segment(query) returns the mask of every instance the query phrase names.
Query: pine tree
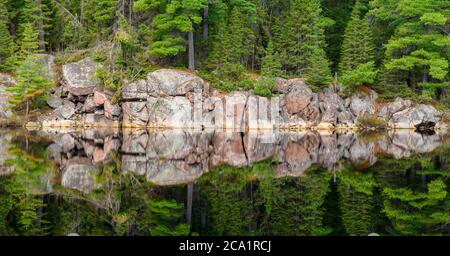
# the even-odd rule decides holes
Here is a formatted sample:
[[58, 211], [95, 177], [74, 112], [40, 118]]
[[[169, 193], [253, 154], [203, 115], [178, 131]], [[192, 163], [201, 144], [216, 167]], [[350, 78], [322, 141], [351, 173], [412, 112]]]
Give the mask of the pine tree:
[[1, 44], [0, 51], [0, 71], [11, 71], [11, 59], [13, 55], [15, 49], [15, 45], [12, 37], [9, 31], [8, 27], [9, 21], [8, 12], [5, 0], [0, 0], [0, 46]]
[[374, 9], [372, 12], [377, 19], [387, 20], [391, 21], [391, 24], [396, 24], [394, 35], [385, 46], [386, 49], [384, 62], [386, 70], [392, 73], [396, 73], [400, 75], [402, 80], [413, 90], [423, 87], [437, 90], [439, 96], [450, 86], [449, 80], [449, 61], [448, 48], [450, 44], [449, 36], [448, 15], [448, 1], [434, 0], [403, 0], [391, 2], [387, 9], [383, 1], [377, 1], [372, 2]]
[[12, 97], [10, 100], [11, 107], [15, 109], [21, 109], [25, 107], [26, 113], [27, 115], [29, 113], [30, 107], [36, 107], [45, 101], [45, 96], [46, 90], [50, 87], [51, 83], [46, 73], [45, 67], [36, 59], [39, 57], [34, 54], [40, 52], [38, 39], [39, 35], [31, 23], [23, 24], [23, 32], [24, 38], [22, 38], [19, 53], [21, 60], [18, 65], [18, 69], [16, 71], [16, 83], [13, 87], [8, 87], [7, 90], [12, 93]]
[[194, 69], [194, 26], [200, 24], [202, 20], [200, 13], [206, 2], [206, 0], [175, 0], [169, 2], [163, 1], [151, 2], [155, 9], [162, 11], [153, 18], [152, 25], [152, 37], [153, 41], [150, 45], [150, 53], [157, 57], [166, 57], [175, 56], [182, 52], [186, 52], [186, 41], [184, 37], [187, 33], [188, 39], [189, 61], [189, 68]]
[[[283, 66], [288, 72], [288, 74], [296, 76], [302, 76], [309, 79], [312, 85], [319, 86], [325, 85], [331, 81], [331, 73], [329, 69], [329, 65], [324, 51], [325, 43], [321, 12], [320, 1], [316, 0], [292, 0], [290, 10], [285, 20], [279, 21], [275, 40], [276, 44], [276, 50], [282, 54]], [[322, 76], [319, 80], [316, 75], [318, 71]]]
[[345, 31], [344, 39], [341, 54], [341, 60], [339, 64], [339, 69], [342, 76], [341, 82], [343, 82], [344, 86], [351, 89], [358, 85], [365, 84], [373, 84], [376, 74], [374, 70], [374, 50], [373, 39], [367, 17], [362, 16], [364, 5], [359, 1], [357, 1], [352, 12], [351, 18]]
[[279, 55], [276, 51], [275, 53], [274, 47], [272, 41], [270, 41], [266, 50], [266, 55], [262, 60], [261, 74], [267, 77], [271, 77], [282, 76], [280, 58], [279, 60]]

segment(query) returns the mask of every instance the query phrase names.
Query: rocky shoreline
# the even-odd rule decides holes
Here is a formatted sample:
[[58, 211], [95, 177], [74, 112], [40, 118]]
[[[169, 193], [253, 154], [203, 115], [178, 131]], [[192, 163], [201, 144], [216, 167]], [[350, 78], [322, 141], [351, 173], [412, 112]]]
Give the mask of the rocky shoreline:
[[[291, 130], [333, 130], [337, 129], [352, 130], [360, 128], [362, 120], [369, 118], [383, 124], [386, 129], [418, 129], [423, 126], [429, 129], [446, 129], [446, 125], [443, 121], [443, 114], [430, 105], [414, 104], [410, 101], [397, 98], [394, 102], [381, 104], [377, 102], [378, 95], [372, 90], [343, 98], [332, 88], [327, 88], [318, 93], [313, 92], [302, 79], [276, 79], [276, 85], [272, 92], [277, 96], [270, 98], [261, 97], [247, 91], [238, 91], [226, 93], [210, 88], [209, 84], [196, 75], [180, 70], [163, 69], [152, 72], [144, 79], [125, 84], [122, 89], [119, 102], [114, 102], [114, 93], [103, 89], [95, 74], [99, 65], [88, 58], [75, 63], [63, 65], [59, 88], [55, 88], [47, 101], [48, 105], [54, 109], [51, 113], [39, 117], [37, 121], [28, 123], [27, 126], [48, 129], [77, 127], [82, 128], [116, 127], [141, 128], [223, 129], [235, 131], [284, 129]], [[8, 94], [5, 89], [10, 84], [15, 82], [12, 78], [2, 75], [0, 82], [0, 95], [2, 99], [0, 107], [0, 116], [4, 118], [11, 116], [11, 112], [6, 110]], [[54, 65], [52, 57], [44, 57], [44, 64], [50, 67]]]

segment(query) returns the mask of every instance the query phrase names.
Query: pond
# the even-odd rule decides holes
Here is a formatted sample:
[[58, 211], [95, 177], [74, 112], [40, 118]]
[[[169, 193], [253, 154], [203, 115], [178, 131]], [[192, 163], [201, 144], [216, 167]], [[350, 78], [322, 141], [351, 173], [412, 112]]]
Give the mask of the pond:
[[220, 131], [125, 130], [88, 130], [44, 131], [0, 130], [0, 235], [53, 235], [64, 236], [69, 234], [118, 236], [125, 235], [281, 235], [307, 236], [346, 235], [366, 236], [371, 233], [382, 235], [450, 235], [450, 170], [449, 166], [450, 136], [434, 132], [423, 134], [408, 130], [377, 133], [321, 132], [264, 132], [236, 133]]

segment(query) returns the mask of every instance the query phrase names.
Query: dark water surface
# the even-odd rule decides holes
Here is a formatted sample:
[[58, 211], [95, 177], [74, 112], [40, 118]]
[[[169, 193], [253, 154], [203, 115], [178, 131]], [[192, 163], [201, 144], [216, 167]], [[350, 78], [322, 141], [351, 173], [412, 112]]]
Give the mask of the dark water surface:
[[73, 232], [83, 235], [366, 235], [373, 233], [384, 235], [450, 235], [450, 171], [449, 167], [450, 137], [445, 134], [421, 134], [410, 131], [365, 134], [301, 132], [283, 133], [230, 133], [215, 131], [195, 131], [95, 130], [41, 132], [43, 131], [0, 130], [0, 235], [66, 235]]

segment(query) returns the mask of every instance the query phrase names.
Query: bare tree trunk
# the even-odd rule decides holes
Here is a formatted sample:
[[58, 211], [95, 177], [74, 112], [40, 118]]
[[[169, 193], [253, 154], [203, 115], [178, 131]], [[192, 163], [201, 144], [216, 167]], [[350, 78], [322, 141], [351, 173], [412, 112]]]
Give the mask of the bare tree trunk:
[[189, 49], [188, 53], [189, 57], [189, 70], [194, 71], [195, 71], [195, 60], [194, 43], [194, 35], [193, 30], [189, 32], [188, 33], [188, 39]]
[[84, 8], [84, 2], [86, 1], [82, 0], [80, 2], [80, 16], [79, 18], [80, 24], [83, 24]]
[[187, 224], [191, 225], [192, 221], [192, 217], [193, 199], [193, 193], [194, 185], [193, 183], [189, 183], [187, 186], [187, 207], [186, 214]]
[[426, 67], [423, 67], [422, 81], [423, 83], [427, 83], [428, 81], [428, 76]]
[[29, 110], [29, 100], [27, 100], [26, 103], [26, 118], [28, 118]]
[[209, 23], [208, 19], [209, 15], [209, 6], [207, 2], [204, 8], [203, 19], [203, 41], [207, 41], [208, 39], [209, 27]]
[[133, 11], [133, 0], [129, 0], [129, 23], [132, 28], [133, 22], [132, 18], [133, 16], [132, 17]]
[[120, 12], [124, 18], [125, 16], [125, 0], [122, 0], [121, 8]]

